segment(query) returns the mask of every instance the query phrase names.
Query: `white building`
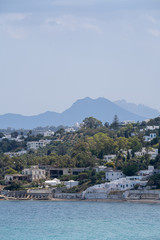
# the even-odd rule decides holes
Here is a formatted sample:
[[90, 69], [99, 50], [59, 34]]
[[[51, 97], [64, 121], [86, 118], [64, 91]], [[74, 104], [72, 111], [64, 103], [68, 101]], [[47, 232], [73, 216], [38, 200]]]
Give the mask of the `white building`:
[[112, 154], [110, 155], [104, 155], [104, 156], [103, 160], [107, 162], [111, 162], [112, 160], [116, 158], [116, 154]]
[[135, 156], [139, 157], [144, 156], [147, 152], [145, 148], [142, 148], [142, 151], [139, 151], [135, 152]]
[[99, 199], [107, 199], [109, 195], [112, 191], [125, 191], [131, 189], [132, 189], [137, 185], [141, 186], [142, 187], [146, 186], [147, 182], [148, 181], [141, 181], [142, 177], [138, 176], [133, 176], [131, 177], [127, 177], [112, 181], [108, 183], [94, 185], [94, 186], [87, 188], [84, 192], [83, 190], [82, 197], [84, 199]]
[[35, 141], [27, 142], [27, 150], [32, 150], [30, 149], [35, 150], [36, 150], [41, 147], [41, 148], [44, 147], [52, 141], [48, 140], [38, 140], [40, 141]]
[[158, 149], [153, 149], [149, 151], [148, 152], [148, 153], [151, 157], [151, 159], [155, 159], [158, 154]]
[[121, 125], [125, 125], [124, 126], [128, 124], [134, 124], [136, 122], [133, 120], [127, 120], [122, 122], [121, 121]]
[[8, 184], [15, 180], [19, 181], [28, 180], [27, 176], [26, 175], [18, 174], [7, 174], [4, 176], [5, 184]]
[[30, 180], [32, 181], [41, 179], [45, 179], [46, 177], [46, 171], [43, 169], [39, 169], [39, 167], [37, 166], [31, 166], [31, 168], [26, 168], [22, 170], [22, 175], [26, 175], [30, 176]]
[[160, 128], [158, 127], [160, 126], [148, 126], [147, 125], [146, 130], [151, 130], [152, 131]]
[[123, 191], [128, 190], [133, 188], [137, 185], [144, 186], [147, 184], [147, 181], [141, 181], [141, 179], [137, 176], [133, 176], [135, 177], [127, 177], [112, 181], [113, 182], [109, 183], [110, 185], [110, 189], [113, 190]]
[[77, 181], [72, 180], [68, 181], [66, 181], [65, 180], [64, 185], [68, 188], [66, 189], [71, 188], [78, 185], [80, 183]]
[[11, 140], [11, 134], [4, 134], [4, 137], [1, 138], [7, 138], [5, 139]]
[[149, 142], [155, 138], [156, 138], [156, 133], [150, 133], [150, 135], [148, 136], [144, 136], [144, 140], [145, 142]]
[[128, 151], [122, 149], [118, 152], [124, 155], [123, 156], [127, 157], [128, 153], [131, 155], [132, 153], [132, 149], [128, 149]]
[[8, 152], [4, 153], [4, 155], [8, 155], [10, 157], [15, 157], [23, 155], [27, 153], [27, 151], [25, 150], [21, 150], [23, 151], [13, 152]]
[[55, 186], [61, 184], [61, 181], [59, 179], [55, 178], [53, 180], [49, 180], [45, 181], [45, 185]]
[[54, 132], [50, 130], [46, 131], [43, 133], [44, 137], [50, 137], [54, 135]]
[[125, 177], [125, 176], [122, 171], [118, 170], [115, 170], [110, 169], [106, 170], [105, 177], [106, 175], [106, 181], [111, 181], [119, 179]]
[[75, 132], [75, 129], [71, 127], [70, 128], [66, 128], [65, 131], [67, 133]]
[[154, 174], [154, 166], [148, 166], [148, 169], [147, 170], [143, 170], [139, 171], [139, 175], [145, 177], [150, 176]]
[[155, 149], [153, 148], [149, 150], [145, 149], [147, 148], [142, 148], [142, 151], [136, 152], [135, 151], [135, 156], [140, 157], [144, 156], [146, 154], [150, 155], [151, 160], [152, 159], [155, 159], [158, 154], [158, 149]]
[[131, 138], [132, 137], [136, 136], [136, 133], [132, 132], [131, 134]]
[[100, 166], [93, 168], [97, 171], [95, 172], [106, 171], [107, 169], [107, 167], [105, 166]]

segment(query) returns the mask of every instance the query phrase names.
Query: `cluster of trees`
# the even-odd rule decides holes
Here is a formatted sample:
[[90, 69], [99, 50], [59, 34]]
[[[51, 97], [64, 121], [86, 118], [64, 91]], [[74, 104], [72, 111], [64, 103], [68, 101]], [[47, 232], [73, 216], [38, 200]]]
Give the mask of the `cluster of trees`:
[[11, 141], [7, 139], [3, 139], [0, 143], [0, 153], [8, 152], [13, 151], [17, 151], [21, 150], [21, 149], [26, 147], [26, 143], [24, 142], [20, 142], [14, 141], [16, 140]]

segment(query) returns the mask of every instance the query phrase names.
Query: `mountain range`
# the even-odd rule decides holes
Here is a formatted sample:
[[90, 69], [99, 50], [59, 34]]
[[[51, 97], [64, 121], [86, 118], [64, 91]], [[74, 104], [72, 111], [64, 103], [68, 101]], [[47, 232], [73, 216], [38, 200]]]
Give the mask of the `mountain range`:
[[142, 104], [138, 104], [138, 105], [133, 103], [129, 103], [125, 101], [127, 100], [118, 100], [113, 103], [115, 103], [126, 110], [138, 115], [142, 116], [148, 119], [149, 118], [154, 118], [160, 115], [160, 112], [157, 110], [149, 107]]
[[143, 105], [138, 105], [127, 102], [123, 100], [112, 102], [110, 100], [103, 98], [92, 99], [88, 97], [78, 100], [68, 109], [61, 113], [54, 112], [48, 111], [44, 113], [38, 115], [30, 116], [24, 116], [19, 114], [15, 114], [7, 113], [9, 114], [0, 115], [0, 129], [4, 129], [8, 127], [17, 129], [21, 128], [28, 129], [32, 129], [39, 126], [45, 127], [46, 126], [60, 126], [58, 125], [71, 126], [77, 122], [81, 122], [85, 119], [83, 118], [92, 116], [100, 120], [103, 122], [107, 122], [111, 123], [115, 115], [117, 115], [120, 121], [130, 120], [137, 121], [142, 121], [148, 118], [158, 117], [160, 113], [156, 110]]

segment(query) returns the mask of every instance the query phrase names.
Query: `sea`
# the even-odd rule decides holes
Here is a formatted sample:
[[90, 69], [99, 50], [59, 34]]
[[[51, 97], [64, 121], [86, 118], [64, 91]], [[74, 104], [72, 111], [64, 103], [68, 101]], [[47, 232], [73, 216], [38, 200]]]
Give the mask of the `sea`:
[[160, 240], [160, 204], [149, 204], [120, 202], [97, 202], [75, 201], [0, 201], [0, 240], [77, 240]]

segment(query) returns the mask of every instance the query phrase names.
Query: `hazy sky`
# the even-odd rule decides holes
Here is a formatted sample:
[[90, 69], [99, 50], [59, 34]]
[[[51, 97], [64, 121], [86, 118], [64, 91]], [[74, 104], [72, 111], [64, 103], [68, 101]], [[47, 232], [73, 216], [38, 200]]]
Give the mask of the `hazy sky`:
[[29, 115], [40, 113], [48, 110], [60, 112], [71, 106], [74, 101], [88, 96], [92, 98], [103, 97], [113, 100], [121, 99], [125, 99], [130, 102], [138, 103], [142, 103], [160, 110], [160, 0], [0, 0], [0, 107], [0, 114], [11, 112]]

